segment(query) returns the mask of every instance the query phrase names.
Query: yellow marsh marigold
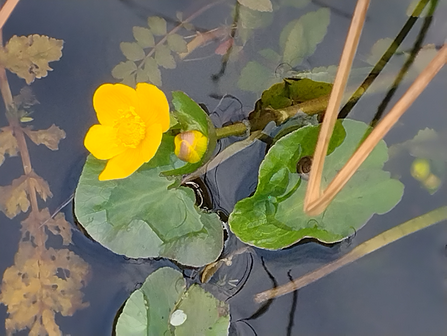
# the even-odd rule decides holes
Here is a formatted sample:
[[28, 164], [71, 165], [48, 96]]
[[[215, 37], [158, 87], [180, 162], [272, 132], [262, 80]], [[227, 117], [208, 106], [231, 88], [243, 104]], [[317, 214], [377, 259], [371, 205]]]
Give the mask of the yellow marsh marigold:
[[194, 163], [199, 162], [202, 157], [206, 151], [208, 141], [207, 137], [200, 132], [196, 130], [192, 130], [181, 133], [176, 136], [174, 140], [175, 144], [175, 155], [182, 160], [190, 163]]
[[148, 162], [156, 153], [160, 145], [163, 133], [169, 129], [170, 121], [168, 102], [163, 92], [153, 85], [145, 83], [138, 83], [136, 89], [130, 87], [123, 84], [103, 84], [95, 92], [93, 98], [93, 105], [100, 124], [92, 126], [87, 133], [84, 142], [85, 146], [97, 159], [108, 160], [105, 168], [99, 176], [99, 180], [105, 180], [118, 179], [127, 177], [137, 170], [142, 164]]

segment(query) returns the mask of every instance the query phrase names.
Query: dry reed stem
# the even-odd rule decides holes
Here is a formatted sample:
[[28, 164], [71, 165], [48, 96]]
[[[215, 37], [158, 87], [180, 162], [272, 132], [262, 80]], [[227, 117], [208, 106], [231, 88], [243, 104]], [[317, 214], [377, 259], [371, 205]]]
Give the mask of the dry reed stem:
[[[391, 110], [375, 128], [335, 177], [325, 190], [321, 193], [321, 180], [324, 162], [328, 145], [338, 113], [339, 103], [342, 93], [332, 91], [330, 101], [332, 100], [332, 96], [337, 95], [333, 100], [338, 103], [328, 106], [319, 136], [304, 204], [304, 211], [309, 215], [317, 215], [324, 211], [332, 200], [345, 185], [378, 143], [382, 139], [430, 82], [447, 61], [447, 45], [444, 45], [430, 63], [417, 78], [407, 91]], [[340, 76], [340, 82], [344, 80], [348, 76], [350, 69], [345, 66], [341, 70], [343, 60], [348, 59], [352, 61], [351, 57], [356, 48], [351, 41], [355, 37], [350, 28], [336, 80]], [[361, 26], [357, 26], [357, 33], [360, 34]], [[351, 29], [354, 25], [355, 13], [351, 27]], [[356, 13], [361, 1], [359, 0], [356, 10]], [[354, 37], [350, 36], [351, 32]]]
[[4, 4], [2, 8], [0, 10], [0, 29], [3, 28], [4, 25], [9, 17], [16, 6], [18, 4], [19, 0], [7, 0]]
[[326, 155], [329, 143], [337, 117], [343, 95], [347, 82], [352, 64], [358, 44], [369, 4], [370, 0], [358, 0], [347, 36], [345, 44], [338, 69], [321, 128], [314, 156], [307, 190], [304, 202], [304, 211], [310, 215], [315, 215], [321, 213], [326, 207], [329, 202], [325, 202], [325, 198], [321, 198], [321, 179]]

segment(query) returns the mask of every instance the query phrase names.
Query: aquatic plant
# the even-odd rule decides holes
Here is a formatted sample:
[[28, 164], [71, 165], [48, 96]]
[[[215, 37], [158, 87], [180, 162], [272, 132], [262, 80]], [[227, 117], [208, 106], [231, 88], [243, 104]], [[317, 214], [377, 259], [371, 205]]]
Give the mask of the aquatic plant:
[[99, 180], [107, 180], [124, 178], [132, 174], [144, 163], [153, 158], [160, 145], [163, 133], [169, 129], [170, 122], [168, 102], [163, 92], [153, 85], [145, 83], [139, 83], [135, 89], [122, 84], [103, 84], [95, 92], [93, 99], [93, 104], [100, 124], [92, 126], [87, 133], [84, 142], [87, 149], [98, 159], [108, 161], [104, 169], [99, 176]]

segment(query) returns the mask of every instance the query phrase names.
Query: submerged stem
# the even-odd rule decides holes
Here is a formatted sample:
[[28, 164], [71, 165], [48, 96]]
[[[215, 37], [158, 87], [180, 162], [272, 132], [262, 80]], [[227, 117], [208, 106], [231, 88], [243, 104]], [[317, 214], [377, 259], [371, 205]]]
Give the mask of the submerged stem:
[[447, 220], [447, 206], [444, 206], [412, 219], [384, 232], [365, 242], [359, 245], [342, 257], [316, 270], [286, 284], [257, 294], [254, 298], [255, 302], [260, 303], [289, 293], [304, 287], [339, 269], [340, 268], [404, 237], [420, 230], [442, 221]]

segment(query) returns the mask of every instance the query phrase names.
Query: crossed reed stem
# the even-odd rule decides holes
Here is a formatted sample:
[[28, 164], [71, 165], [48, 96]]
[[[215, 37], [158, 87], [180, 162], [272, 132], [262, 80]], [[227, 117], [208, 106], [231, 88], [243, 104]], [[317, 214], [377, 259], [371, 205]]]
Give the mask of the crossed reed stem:
[[353, 59], [356, 51], [370, 0], [358, 0], [347, 36], [337, 73], [322, 124], [314, 156], [304, 203], [304, 211], [309, 215], [314, 216], [323, 212], [337, 194], [347, 183], [378, 143], [382, 139], [422, 92], [447, 61], [447, 44], [443, 45], [434, 58], [420, 74], [402, 97], [372, 131], [330, 183], [325, 190], [321, 189], [322, 174], [329, 143], [339, 111], [341, 102], [351, 68]]

